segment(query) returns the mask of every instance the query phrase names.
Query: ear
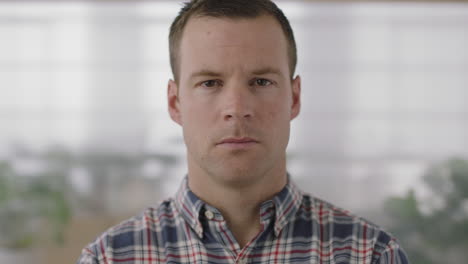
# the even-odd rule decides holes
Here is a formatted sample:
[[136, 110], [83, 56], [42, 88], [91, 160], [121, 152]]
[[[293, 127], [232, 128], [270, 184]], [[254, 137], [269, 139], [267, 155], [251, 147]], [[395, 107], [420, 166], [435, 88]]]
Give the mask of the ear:
[[180, 106], [179, 95], [178, 90], [178, 86], [176, 82], [172, 80], [169, 80], [168, 83], [167, 97], [168, 101], [168, 109], [170, 116], [172, 120], [180, 125], [182, 125], [181, 119]]
[[292, 81], [292, 96], [291, 115], [291, 120], [292, 120], [299, 115], [301, 104], [301, 80], [300, 76], [295, 76], [297, 77], [293, 80]]

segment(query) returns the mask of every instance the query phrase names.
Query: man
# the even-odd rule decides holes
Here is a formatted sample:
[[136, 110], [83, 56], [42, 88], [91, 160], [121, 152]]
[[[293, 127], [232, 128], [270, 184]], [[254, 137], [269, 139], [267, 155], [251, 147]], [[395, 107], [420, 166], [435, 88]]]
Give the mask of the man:
[[168, 105], [171, 118], [182, 127], [187, 150], [188, 174], [174, 198], [166, 200], [154, 208], [149, 208], [140, 215], [111, 228], [84, 249], [78, 263], [393, 263], [408, 263], [406, 256], [394, 238], [375, 225], [311, 196], [304, 194], [291, 182], [286, 170], [286, 148], [289, 140], [290, 122], [299, 114], [301, 83], [300, 76], [294, 77], [296, 61], [296, 48], [292, 30], [287, 19], [274, 3], [268, 0], [194, 0], [185, 5], [171, 26], [170, 39], [171, 64], [174, 77], [168, 84]]

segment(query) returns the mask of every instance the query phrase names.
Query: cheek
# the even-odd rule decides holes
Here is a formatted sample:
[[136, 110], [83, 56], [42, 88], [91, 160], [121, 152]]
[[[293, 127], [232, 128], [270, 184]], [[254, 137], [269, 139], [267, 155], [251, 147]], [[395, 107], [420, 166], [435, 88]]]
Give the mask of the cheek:
[[276, 144], [282, 144], [287, 141], [289, 137], [290, 123], [290, 110], [287, 102], [281, 101], [283, 102], [278, 102], [268, 107], [268, 111], [264, 112], [265, 114], [264, 125], [268, 132], [265, 133], [269, 134], [270, 140]]
[[183, 124], [187, 124], [189, 126], [195, 126], [200, 123], [202, 122], [206, 122], [206, 118], [203, 118], [208, 114], [210, 113], [209, 108], [209, 104], [197, 102], [191, 98], [190, 101], [186, 101], [182, 104], [181, 105], [181, 112]]
[[214, 126], [209, 124], [209, 116], [211, 112], [208, 104], [186, 104], [181, 108], [182, 120], [182, 126], [185, 140], [188, 145], [195, 146], [202, 145], [208, 140], [209, 130]]
[[290, 112], [290, 110], [289, 103], [283, 99], [282, 100], [278, 100], [274, 102], [269, 103], [265, 108], [267, 111], [267, 118], [266, 122], [277, 125], [287, 122], [289, 122]]

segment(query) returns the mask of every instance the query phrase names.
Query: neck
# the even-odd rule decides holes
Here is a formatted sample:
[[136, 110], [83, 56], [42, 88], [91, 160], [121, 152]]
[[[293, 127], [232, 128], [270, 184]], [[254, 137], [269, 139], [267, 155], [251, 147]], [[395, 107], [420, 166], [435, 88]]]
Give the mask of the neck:
[[278, 166], [275, 166], [263, 174], [256, 177], [252, 175], [251, 179], [258, 179], [243, 185], [241, 184], [231, 185], [221, 181], [213, 179], [209, 174], [203, 173], [196, 169], [189, 171], [189, 188], [202, 200], [220, 210], [229, 227], [241, 248], [257, 235], [261, 228], [259, 212], [260, 206], [263, 202], [272, 198], [286, 185], [287, 179], [285, 165], [285, 161]]

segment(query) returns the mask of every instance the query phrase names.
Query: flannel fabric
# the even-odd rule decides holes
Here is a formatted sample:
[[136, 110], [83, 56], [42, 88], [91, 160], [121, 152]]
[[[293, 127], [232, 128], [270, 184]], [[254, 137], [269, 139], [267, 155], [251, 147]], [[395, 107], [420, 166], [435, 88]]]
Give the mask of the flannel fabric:
[[201, 200], [189, 190], [186, 178], [174, 198], [164, 201], [154, 208], [148, 208], [140, 215], [109, 229], [84, 249], [77, 264], [118, 263], [128, 264], [133, 263], [371, 263], [405, 264], [409, 261], [395, 238], [375, 225], [321, 200], [302, 193], [291, 181], [272, 199], [261, 204], [260, 215], [262, 230], [244, 248], [240, 248], [219, 211]]

